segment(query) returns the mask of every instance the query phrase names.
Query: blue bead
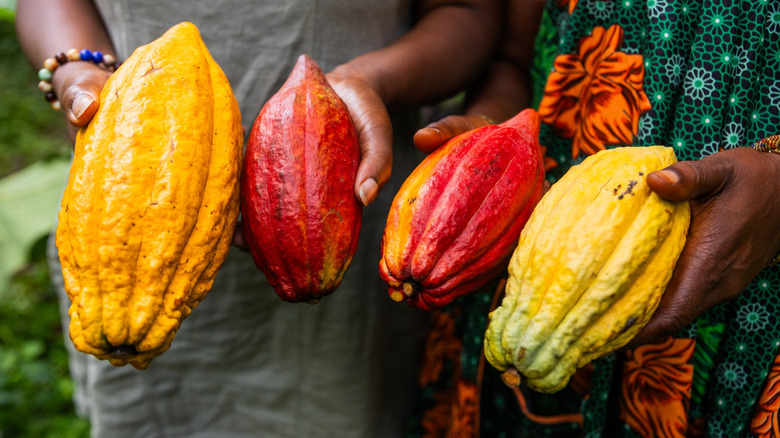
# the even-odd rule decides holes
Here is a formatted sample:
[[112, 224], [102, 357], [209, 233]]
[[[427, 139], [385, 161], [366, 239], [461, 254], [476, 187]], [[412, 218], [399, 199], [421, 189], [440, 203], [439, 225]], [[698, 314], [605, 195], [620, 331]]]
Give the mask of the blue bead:
[[92, 61], [92, 53], [91, 51], [87, 49], [84, 49], [80, 51], [80, 59], [83, 61]]
[[95, 51], [93, 52], [92, 53], [92, 61], [96, 64], [98, 64], [102, 62], [103, 60], [103, 54], [99, 51]]

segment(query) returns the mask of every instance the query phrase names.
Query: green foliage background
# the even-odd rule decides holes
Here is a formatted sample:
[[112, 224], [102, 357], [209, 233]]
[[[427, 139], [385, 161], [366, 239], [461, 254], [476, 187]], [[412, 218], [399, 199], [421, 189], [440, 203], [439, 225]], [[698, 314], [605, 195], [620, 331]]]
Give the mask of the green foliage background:
[[0, 177], [5, 176], [17, 171], [38, 160], [52, 160], [68, 155], [70, 147], [67, 138], [63, 136], [65, 132], [64, 120], [59, 113], [52, 111], [51, 107], [43, 98], [37, 87], [37, 72], [29, 63], [21, 51], [14, 27], [13, 17], [6, 9], [6, 14], [0, 13], [0, 129]]
[[[22, 269], [15, 272], [8, 287], [0, 289], [0, 438], [47, 437], [65, 438], [89, 436], [89, 421], [77, 417], [72, 403], [73, 385], [68, 373], [68, 366], [56, 295], [50, 285], [45, 257], [45, 235], [41, 235], [26, 255]], [[62, 116], [52, 110], [37, 88], [36, 71], [28, 62], [20, 49], [13, 22], [14, 1], [0, 0], [0, 179], [17, 175], [34, 163], [67, 159], [71, 150]]]

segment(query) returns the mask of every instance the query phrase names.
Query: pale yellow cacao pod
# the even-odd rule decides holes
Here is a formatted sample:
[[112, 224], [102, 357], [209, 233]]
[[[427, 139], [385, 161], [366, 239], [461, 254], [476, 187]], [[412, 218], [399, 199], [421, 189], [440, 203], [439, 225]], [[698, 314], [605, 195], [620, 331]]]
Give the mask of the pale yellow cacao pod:
[[505, 381], [525, 381], [529, 387], [541, 392], [554, 392], [563, 388], [576, 369], [625, 345], [647, 322], [656, 308], [670, 278], [685, 241], [690, 219], [689, 202], [676, 203], [664, 200], [649, 189], [645, 178], [650, 172], [662, 169], [677, 161], [673, 149], [661, 146], [621, 147], [599, 152], [573, 167], [546, 193], [529, 218], [510, 263], [505, 295], [500, 306], [491, 313], [485, 341], [485, 354], [490, 363], [505, 374]]

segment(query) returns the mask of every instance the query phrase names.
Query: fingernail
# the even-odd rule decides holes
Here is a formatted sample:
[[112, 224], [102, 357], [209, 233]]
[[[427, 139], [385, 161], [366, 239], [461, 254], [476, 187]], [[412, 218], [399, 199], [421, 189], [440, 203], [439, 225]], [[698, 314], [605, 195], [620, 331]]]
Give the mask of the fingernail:
[[362, 202], [365, 207], [375, 200], [378, 192], [378, 186], [377, 182], [373, 178], [369, 178], [362, 183], [359, 188], [359, 194]]
[[679, 181], [679, 175], [675, 172], [667, 170], [662, 170], [657, 172], [657, 175], [662, 178], [667, 185], [671, 186], [677, 184]]
[[419, 135], [424, 136], [439, 135], [441, 131], [437, 128], [428, 126], [418, 130], [416, 134], [419, 133]]
[[74, 100], [71, 107], [71, 111], [76, 119], [80, 119], [83, 114], [95, 101], [90, 95], [86, 94], [81, 94]]

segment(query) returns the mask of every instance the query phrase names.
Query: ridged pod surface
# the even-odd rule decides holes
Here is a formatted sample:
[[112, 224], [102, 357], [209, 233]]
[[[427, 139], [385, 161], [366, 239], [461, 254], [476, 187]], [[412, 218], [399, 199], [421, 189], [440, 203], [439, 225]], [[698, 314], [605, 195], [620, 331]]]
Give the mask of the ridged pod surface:
[[242, 228], [255, 263], [265, 275], [279, 297], [286, 301], [315, 303], [338, 288], [356, 252], [362, 217], [362, 205], [353, 192], [360, 156], [358, 138], [347, 107], [332, 88], [317, 63], [308, 55], [301, 55], [286, 82], [265, 104], [254, 123], [247, 145], [242, 178]]
[[383, 239], [379, 274], [389, 286], [390, 297], [396, 301], [406, 301], [412, 306], [426, 310], [444, 306], [460, 296], [470, 293], [492, 281], [504, 271], [524, 225], [542, 195], [544, 186], [544, 170], [538, 137], [540, 122], [538, 114], [529, 108], [502, 124], [485, 126], [465, 133], [452, 139], [432, 153], [410, 174], [396, 195], [388, 216]]
[[230, 246], [238, 214], [242, 135], [239, 109], [227, 79], [206, 48], [195, 25], [185, 22], [172, 27], [161, 38], [138, 48], [106, 82], [100, 96], [100, 107], [91, 122], [77, 134], [73, 163], [61, 207], [56, 238], [67, 292], [72, 302], [70, 309], [70, 336], [77, 349], [120, 366], [129, 363], [141, 370], [155, 357], [168, 349], [181, 323], [207, 294]]
[[653, 313], [666, 287], [685, 242], [690, 219], [689, 202], [674, 203], [663, 199], [650, 190], [646, 182], [646, 175], [677, 162], [673, 149], [661, 146], [643, 147], [620, 147], [599, 152], [573, 167], [545, 194], [526, 224], [509, 266], [509, 275], [502, 304], [490, 314], [484, 349], [488, 361], [505, 375], [504, 381], [517, 385], [521, 377], [529, 387], [541, 392], [554, 392], [563, 388], [576, 369], [625, 345], [647, 322]]

